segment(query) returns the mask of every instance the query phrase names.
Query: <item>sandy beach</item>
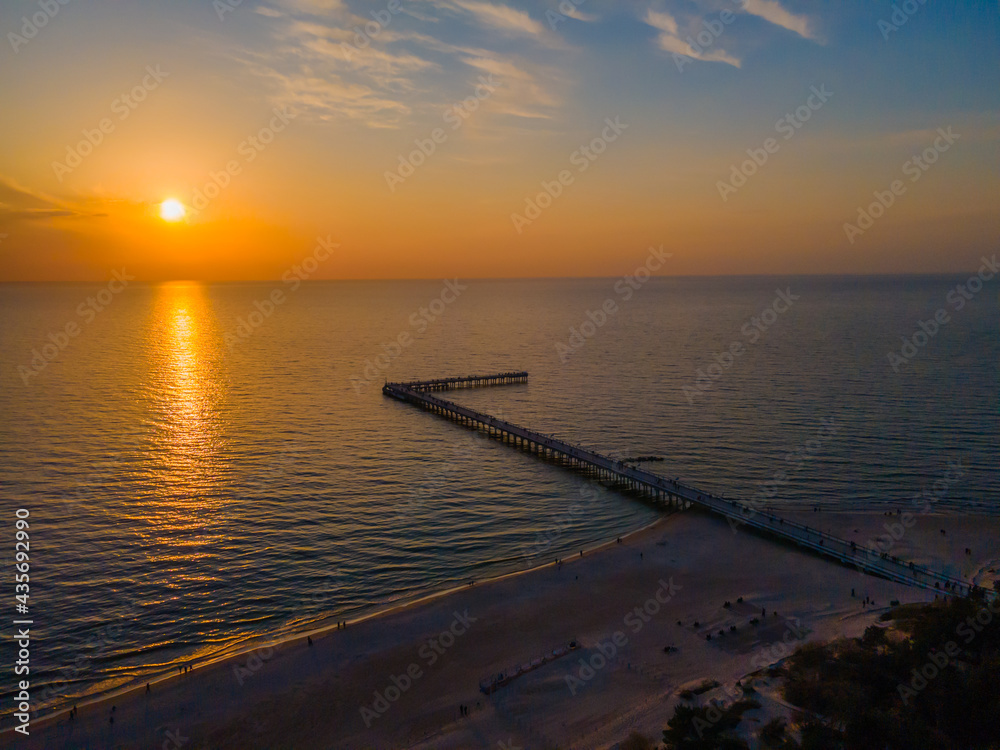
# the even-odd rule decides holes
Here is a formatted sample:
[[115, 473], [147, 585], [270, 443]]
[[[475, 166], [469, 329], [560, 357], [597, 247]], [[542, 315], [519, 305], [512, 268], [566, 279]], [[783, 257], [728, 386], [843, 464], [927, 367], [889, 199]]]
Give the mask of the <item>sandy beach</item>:
[[[896, 600], [905, 603], [932, 600], [935, 593], [881, 580], [744, 531], [734, 533], [725, 521], [687, 510], [623, 539], [531, 571], [483, 582], [335, 629], [305, 637], [203, 667], [113, 699], [81, 705], [74, 721], [64, 714], [33, 724], [29, 739], [5, 731], [0, 745], [24, 748], [449, 748], [613, 748], [634, 730], [658, 740], [681, 690], [715, 678], [724, 688], [782, 658], [802, 641], [858, 635]], [[989, 585], [1000, 562], [996, 544], [1000, 518], [923, 515], [893, 543], [893, 554]], [[802, 512], [784, 515], [862, 543], [887, 533], [894, 516]], [[479, 690], [482, 681], [543, 657], [575, 640], [580, 647], [526, 672], [488, 696]]]

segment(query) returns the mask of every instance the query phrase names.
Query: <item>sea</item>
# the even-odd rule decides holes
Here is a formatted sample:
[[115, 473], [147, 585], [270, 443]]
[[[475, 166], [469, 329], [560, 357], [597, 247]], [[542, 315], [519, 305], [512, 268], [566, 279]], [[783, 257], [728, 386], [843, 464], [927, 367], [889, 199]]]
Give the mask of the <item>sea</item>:
[[[0, 285], [0, 517], [5, 633], [14, 618], [31, 619], [30, 676], [35, 711], [42, 715], [93, 696], [142, 684], [190, 663], [202, 663], [340, 620], [353, 620], [429, 593], [546, 562], [650, 524], [663, 510], [381, 394], [384, 382], [526, 369], [528, 383], [440, 394], [463, 404], [621, 458], [657, 458], [642, 466], [731, 498], [760, 499], [777, 509], [899, 510], [939, 514], [1000, 514], [998, 279], [968, 286], [969, 276], [649, 277], [623, 278], [143, 284], [135, 281]], [[0, 682], [0, 729], [13, 725], [15, 643], [5, 637]], [[30, 599], [16, 600], [13, 565], [28, 562]], [[14, 549], [18, 517], [27, 521], [28, 551]]]

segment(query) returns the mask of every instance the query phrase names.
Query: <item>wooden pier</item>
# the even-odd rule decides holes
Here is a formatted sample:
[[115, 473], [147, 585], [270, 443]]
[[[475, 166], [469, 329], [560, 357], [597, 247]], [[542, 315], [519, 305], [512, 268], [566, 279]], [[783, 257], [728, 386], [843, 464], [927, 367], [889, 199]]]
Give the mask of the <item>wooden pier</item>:
[[[386, 383], [383, 388], [384, 395], [416, 406], [469, 428], [482, 431], [514, 447], [564, 464], [589, 476], [611, 481], [624, 488], [640, 494], [659, 504], [670, 507], [689, 508], [694, 506], [726, 518], [734, 530], [742, 526], [836, 560], [864, 572], [897, 582], [933, 590], [946, 595], [965, 595], [976, 587], [968, 582], [828, 534], [732, 499], [723, 498], [601, 454], [435, 396], [430, 393], [456, 388], [526, 383], [529, 374], [524, 371], [400, 383]], [[993, 593], [980, 589], [986, 595]]]
[[[475, 375], [437, 379], [424, 381], [414, 381], [403, 383], [385, 384], [387, 386], [401, 387], [420, 392], [450, 390], [455, 388], [493, 386], [506, 384], [527, 383], [528, 373], [525, 371], [500, 373], [491, 375]], [[384, 387], [383, 392], [387, 392]]]

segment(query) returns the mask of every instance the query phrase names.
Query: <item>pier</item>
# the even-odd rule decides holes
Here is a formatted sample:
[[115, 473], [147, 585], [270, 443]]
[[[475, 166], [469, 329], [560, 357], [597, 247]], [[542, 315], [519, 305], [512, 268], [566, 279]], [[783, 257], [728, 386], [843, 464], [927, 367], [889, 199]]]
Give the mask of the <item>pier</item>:
[[[560, 463], [587, 476], [602, 479], [639, 494], [660, 505], [683, 509], [695, 507], [726, 518], [734, 530], [744, 527], [833, 559], [867, 573], [893, 581], [932, 590], [945, 595], [965, 595], [975, 588], [971, 583], [834, 536], [733, 499], [719, 497], [694, 487], [596, 452], [441, 398], [431, 393], [461, 388], [527, 383], [528, 373], [521, 371], [495, 374], [384, 384], [383, 395], [418, 407], [468, 428], [486, 432], [489, 436], [514, 447]], [[986, 596], [993, 593], [980, 589]]]
[[[437, 379], [424, 381], [414, 381], [403, 383], [385, 384], [389, 386], [400, 387], [420, 392], [449, 390], [457, 388], [490, 386], [519, 383], [527, 383], [528, 374], [525, 370], [487, 375], [475, 375]], [[383, 392], [387, 392], [384, 387]]]

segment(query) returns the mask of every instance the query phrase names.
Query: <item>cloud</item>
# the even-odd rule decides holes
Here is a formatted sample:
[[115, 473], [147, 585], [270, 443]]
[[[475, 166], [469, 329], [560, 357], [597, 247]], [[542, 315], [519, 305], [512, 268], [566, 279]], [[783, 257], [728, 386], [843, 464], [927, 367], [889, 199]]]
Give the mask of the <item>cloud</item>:
[[543, 25], [530, 17], [526, 12], [504, 5], [499, 5], [478, 0], [450, 0], [449, 5], [463, 10], [473, 15], [477, 22], [481, 25], [501, 31], [526, 34], [532, 36], [542, 36], [545, 32]]
[[287, 8], [291, 12], [307, 13], [313, 15], [325, 15], [334, 12], [338, 13], [346, 10], [343, 0], [281, 0], [280, 4]]
[[663, 12], [659, 12], [649, 9], [644, 20], [649, 25], [661, 30], [664, 33], [676, 36], [678, 32], [678, 26], [676, 20], [670, 14]]
[[574, 6], [572, 6], [568, 9], [564, 11], [560, 5], [559, 13], [573, 19], [584, 22], [595, 22], [599, 20], [599, 16], [594, 14], [584, 13]]
[[794, 32], [804, 38], [809, 39], [816, 39], [808, 18], [791, 13], [784, 8], [775, 0], [743, 0], [742, 10], [747, 13], [761, 18], [773, 24]]
[[382, 95], [370, 86], [308, 74], [303, 72], [282, 73], [276, 70], [261, 71], [272, 84], [276, 103], [289, 106], [293, 111], [309, 113], [321, 120], [347, 119], [364, 122], [367, 126], [375, 128], [388, 128], [397, 127], [400, 121], [411, 112], [411, 107], [401, 101]]
[[[385, 49], [385, 44], [394, 33], [384, 28], [362, 48], [355, 46], [356, 32], [353, 27], [365, 23], [365, 19], [355, 16], [336, 3], [295, 1], [289, 4], [300, 9], [308, 8], [309, 16], [288, 15], [271, 28], [274, 43], [254, 50], [246, 50], [237, 56], [270, 90], [271, 100], [322, 121], [342, 120], [359, 121], [373, 128], [397, 128], [413, 110], [406, 97], [422, 90], [413, 78], [416, 74], [437, 69], [437, 63], [406, 51], [395, 52]], [[322, 9], [340, 17], [321, 20], [312, 13]]]
[[84, 218], [104, 216], [106, 214], [79, 209], [39, 192], [33, 191], [18, 184], [14, 180], [0, 176], [0, 225], [4, 225], [20, 220], [41, 220], [64, 217], [69, 218]]
[[685, 40], [681, 39], [678, 24], [675, 18], [668, 13], [656, 11], [649, 9], [644, 19], [645, 23], [659, 30], [658, 44], [664, 51], [708, 62], [722, 62], [740, 68], [741, 61], [720, 49], [704, 49], [696, 52]]
[[356, 15], [342, 3], [325, 0], [271, 0], [264, 27], [271, 36], [271, 43], [244, 49], [234, 55], [267, 87], [270, 100], [322, 121], [356, 121], [373, 128], [400, 128], [416, 117], [441, 112], [446, 107], [468, 96], [480, 73], [494, 74], [501, 85], [484, 110], [528, 119], [547, 119], [561, 100], [547, 91], [547, 84], [559, 74], [533, 61], [531, 67], [515, 61], [519, 57], [466, 43], [472, 34], [485, 35], [487, 45], [501, 37], [504, 45], [511, 45], [510, 35], [550, 49], [558, 40], [526, 12], [501, 4], [475, 0], [423, 0], [420, 10], [435, 14], [435, 36], [419, 33], [429, 26], [423, 13], [407, 14], [402, 7], [383, 21]]
[[254, 9], [254, 13], [270, 18], [282, 18], [285, 14], [279, 11], [266, 6], [259, 6]]
[[514, 62], [483, 50], [477, 50], [475, 54], [461, 58], [465, 64], [491, 75], [498, 85], [497, 91], [491, 98], [494, 110], [499, 113], [522, 118], [535, 119], [551, 119], [554, 110], [562, 101], [541, 85], [535, 75], [518, 66]]
[[31, 220], [47, 219], [52, 218], [81, 216], [77, 212], [67, 209], [12, 209], [3, 204], [0, 204], [0, 217], [12, 220], [20, 219]]
[[14, 180], [0, 176], [0, 204], [8, 205], [12, 204], [23, 208], [40, 209], [58, 205], [57, 201], [42, 194], [34, 192], [17, 184]]

